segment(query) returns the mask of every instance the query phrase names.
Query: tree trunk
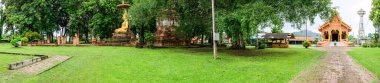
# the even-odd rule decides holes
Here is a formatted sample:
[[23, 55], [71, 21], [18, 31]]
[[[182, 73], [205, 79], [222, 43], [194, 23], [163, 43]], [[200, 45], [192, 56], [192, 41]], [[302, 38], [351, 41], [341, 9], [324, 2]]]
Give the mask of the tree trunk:
[[234, 49], [245, 49], [245, 44], [244, 40], [242, 36], [244, 35], [240, 34], [239, 35], [241, 36], [239, 36], [237, 41], [233, 41], [232, 46], [231, 48]]
[[85, 36], [85, 42], [88, 43], [89, 43], [89, 31], [86, 31]]
[[202, 37], [201, 41], [201, 45], [204, 45], [204, 35], [202, 33], [201, 37], [202, 35], [201, 39]]
[[53, 32], [48, 32], [47, 35], [47, 43], [51, 43], [53, 38]]
[[380, 25], [378, 28], [378, 33], [377, 31], [378, 35], [378, 42], [380, 42]]
[[140, 34], [139, 37], [139, 41], [137, 45], [137, 48], [143, 48], [145, 44], [145, 40], [144, 31], [144, 25], [141, 25], [140, 33], [138, 34]]

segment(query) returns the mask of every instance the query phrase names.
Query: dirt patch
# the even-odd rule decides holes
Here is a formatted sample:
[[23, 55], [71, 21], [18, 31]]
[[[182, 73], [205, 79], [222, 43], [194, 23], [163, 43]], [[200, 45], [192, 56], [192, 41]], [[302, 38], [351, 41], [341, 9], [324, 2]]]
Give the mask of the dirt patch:
[[368, 83], [379, 82], [379, 81], [375, 75], [357, 63], [352, 58], [352, 57], [347, 54], [347, 51], [351, 48], [345, 47], [326, 47], [322, 48], [318, 48], [318, 49], [326, 51], [327, 53], [319, 63], [319, 64], [312, 68], [304, 71], [300, 73], [300, 74], [289, 82], [293, 83]]

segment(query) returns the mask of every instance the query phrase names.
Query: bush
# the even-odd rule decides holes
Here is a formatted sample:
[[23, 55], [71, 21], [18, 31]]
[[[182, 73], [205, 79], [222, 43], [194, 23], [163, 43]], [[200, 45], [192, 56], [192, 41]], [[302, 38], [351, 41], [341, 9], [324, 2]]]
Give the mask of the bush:
[[380, 43], [375, 43], [374, 42], [373, 47], [380, 47]]
[[26, 43], [30, 40], [26, 37], [22, 37], [24, 38], [21, 38], [21, 42], [24, 43]]
[[258, 47], [258, 49], [265, 49], [266, 47], [265, 40], [261, 39], [260, 38], [258, 44], [259, 42]]
[[144, 35], [145, 37], [146, 42], [147, 40], [147, 47], [149, 48], [153, 48], [154, 46], [154, 42], [156, 41], [156, 37], [155, 37], [154, 33], [145, 33]]
[[371, 45], [367, 43], [365, 43], [361, 46], [365, 48], [371, 47]]
[[43, 38], [41, 35], [36, 32], [26, 32], [25, 35], [26, 39], [27, 37], [29, 41], [27, 42], [32, 42], [40, 40], [44, 39]]
[[310, 41], [306, 41], [302, 44], [303, 46], [303, 47], [307, 48], [311, 46], [311, 42]]
[[21, 36], [20, 36], [16, 34], [17, 35], [12, 35], [10, 43], [15, 47], [19, 47], [21, 45], [20, 40], [21, 42]]

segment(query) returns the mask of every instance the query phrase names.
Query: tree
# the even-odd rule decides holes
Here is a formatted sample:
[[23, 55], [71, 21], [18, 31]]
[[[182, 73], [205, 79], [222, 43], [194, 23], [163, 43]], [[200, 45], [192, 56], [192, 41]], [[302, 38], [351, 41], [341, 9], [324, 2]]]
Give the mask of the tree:
[[271, 31], [273, 33], [283, 33], [282, 28], [283, 27], [273, 27]]
[[185, 39], [187, 44], [189, 44], [192, 38], [197, 37], [202, 39], [203, 42], [204, 37], [211, 38], [211, 21], [210, 23], [211, 17], [211, 4], [210, 0], [179, 0], [178, 4], [177, 11], [179, 14], [179, 26], [176, 32], [177, 35]]
[[373, 0], [372, 3], [372, 9], [370, 13], [370, 17], [369, 17], [372, 22], [373, 22], [373, 27], [374, 25], [377, 30], [378, 31], [377, 34], [380, 35], [380, 4], [379, 0]]
[[161, 7], [158, 0], [132, 0], [133, 6], [134, 7], [131, 7], [129, 12], [132, 17], [131, 20], [131, 24], [136, 27], [137, 27], [138, 31], [137, 34], [138, 32], [139, 39], [138, 43], [136, 47], [141, 48], [145, 45], [145, 38], [144, 36], [145, 32], [153, 28], [153, 29], [157, 28], [155, 27], [157, 16], [158, 16], [160, 11], [161, 11]]
[[348, 38], [349, 41], [355, 41], [356, 39], [353, 35], [349, 35]]
[[237, 1], [233, 0], [220, 0], [217, 4], [217, 8], [219, 8], [217, 16], [218, 18], [217, 22], [221, 32], [226, 32], [228, 36], [232, 38], [232, 48], [239, 49], [245, 49], [245, 44], [244, 40], [248, 38], [250, 33], [254, 32], [258, 32], [256, 28], [262, 28], [271, 27], [274, 29], [278, 29], [283, 27], [284, 22], [292, 23], [298, 27], [295, 28], [300, 28], [307, 18], [312, 24], [314, 18], [319, 15], [323, 19], [327, 19], [331, 16], [330, 0], [281, 0], [241, 0]]

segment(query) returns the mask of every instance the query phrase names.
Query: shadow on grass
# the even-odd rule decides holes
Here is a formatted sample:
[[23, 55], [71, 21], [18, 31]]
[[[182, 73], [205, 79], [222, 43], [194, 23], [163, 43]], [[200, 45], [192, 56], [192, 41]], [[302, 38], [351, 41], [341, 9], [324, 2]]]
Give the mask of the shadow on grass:
[[[297, 53], [295, 52], [290, 51], [292, 50], [284, 49], [273, 50], [267, 49], [260, 50], [254, 49], [239, 49], [239, 50], [224, 48], [219, 48], [218, 51], [218, 53], [221, 53], [234, 56], [243, 56], [247, 57], [260, 56], [280, 56], [278, 55], [285, 56], [295, 54]], [[211, 48], [186, 48], [188, 49], [184, 49], [190, 51], [190, 53], [212, 53], [213, 51], [213, 49]]]

